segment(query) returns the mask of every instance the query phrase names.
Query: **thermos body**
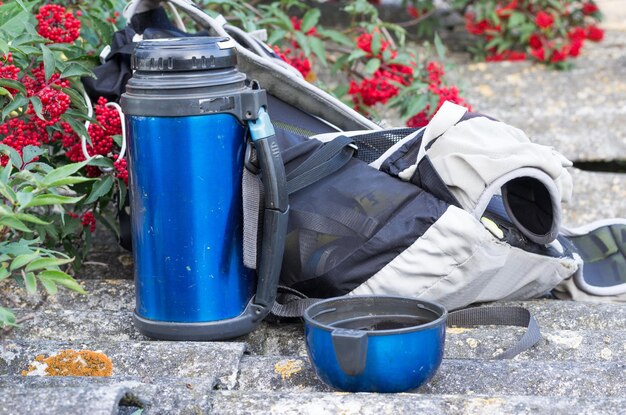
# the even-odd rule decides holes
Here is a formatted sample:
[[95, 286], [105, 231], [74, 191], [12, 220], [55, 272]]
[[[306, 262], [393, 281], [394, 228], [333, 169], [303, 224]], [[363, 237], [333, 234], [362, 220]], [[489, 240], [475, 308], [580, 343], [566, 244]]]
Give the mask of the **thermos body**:
[[139, 315], [148, 319], [178, 322], [191, 322], [220, 320], [241, 314], [255, 290], [254, 273], [243, 266], [242, 251], [242, 207], [241, 184], [245, 143], [243, 125], [231, 114], [210, 115], [178, 117], [152, 117], [134, 116], [128, 117], [131, 201], [133, 242], [136, 272], [136, 310]]
[[135, 325], [145, 335], [165, 339], [204, 340], [228, 338], [248, 332], [258, 323], [256, 308], [251, 306], [257, 286], [256, 273], [243, 264], [242, 178], [247, 138], [247, 120], [253, 118], [265, 105], [265, 92], [247, 85], [245, 75], [236, 69], [236, 52], [225, 38], [195, 37], [140, 41], [132, 56], [133, 75], [128, 81], [121, 103], [126, 119], [129, 155], [131, 219], [136, 291]]

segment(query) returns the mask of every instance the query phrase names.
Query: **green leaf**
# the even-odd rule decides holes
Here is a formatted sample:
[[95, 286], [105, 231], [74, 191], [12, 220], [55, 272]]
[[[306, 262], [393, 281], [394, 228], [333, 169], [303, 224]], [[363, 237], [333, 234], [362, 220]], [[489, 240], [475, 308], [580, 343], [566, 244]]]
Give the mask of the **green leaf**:
[[437, 33], [435, 33], [434, 39], [434, 43], [437, 54], [440, 59], [444, 59], [445, 57], [446, 49], [441, 40], [441, 39]]
[[20, 82], [14, 80], [3, 78], [1, 79], [0, 80], [0, 86], [2, 86], [10, 88], [18, 91], [27, 96], [27, 92], [25, 86]]
[[77, 76], [81, 77], [88, 76], [94, 78], [96, 78], [92, 71], [86, 68], [79, 64], [73, 63], [64, 68], [61, 73], [60, 77], [61, 79], [71, 77]]
[[43, 108], [42, 103], [39, 97], [37, 96], [32, 96], [29, 98], [37, 117], [42, 120], [45, 120], [42, 113]]
[[127, 187], [125, 183], [122, 179], [117, 179], [118, 189], [118, 210], [121, 210], [125, 208], [125, 205], [128, 191]]
[[525, 22], [526, 20], [526, 16], [522, 13], [515, 11], [513, 11], [509, 17], [508, 22], [508, 27], [512, 28], [515, 27], [519, 26]]
[[309, 45], [309, 39], [306, 35], [301, 32], [295, 32], [294, 35], [295, 33], [296, 40], [299, 45], [307, 57], [311, 55], [311, 49]]
[[48, 187], [55, 187], [76, 184], [83, 183], [96, 180], [98, 179], [79, 176], [71, 176], [66, 178], [65, 178], [54, 181], [50, 183]]
[[79, 137], [82, 136], [86, 137], [88, 142], [90, 142], [90, 138], [87, 130], [83, 122], [78, 121], [68, 110], [61, 116], [61, 120], [67, 122], [72, 128], [72, 129]]
[[3, 96], [8, 96], [11, 100], [13, 99], [13, 95], [5, 88], [4, 87], [0, 87], [0, 95]]
[[321, 37], [327, 38], [336, 42], [339, 44], [346, 46], [353, 47], [354, 43], [349, 37], [338, 31], [318, 28], [317, 32], [318, 32]]
[[376, 58], [373, 58], [368, 61], [364, 68], [364, 72], [371, 75], [372, 74], [377, 71], [380, 67], [381, 63], [380, 59]]
[[285, 38], [287, 32], [285, 30], [281, 29], [277, 29], [272, 31], [270, 36], [268, 37], [267, 44], [272, 45], [274, 45], [280, 41]]
[[39, 278], [40, 281], [46, 291], [49, 295], [55, 295], [58, 291], [58, 289], [55, 284], [54, 281], [44, 278], [45, 279]]
[[110, 158], [102, 156], [97, 156], [93, 158], [88, 162], [88, 165], [93, 166], [108, 168], [112, 168], [114, 167], [114, 163]]
[[326, 58], [326, 52], [325, 47], [323, 41], [316, 37], [309, 37], [309, 43], [312, 50], [324, 67], [327, 65]]
[[45, 79], [49, 80], [54, 73], [55, 69], [55, 60], [54, 55], [50, 49], [46, 46], [42, 44], [40, 46], [42, 53], [43, 61], [44, 65]]
[[7, 184], [6, 183], [0, 182], [0, 193], [4, 198], [8, 200], [10, 204], [15, 204], [16, 200], [16, 194], [13, 190], [11, 186], [7, 186]]
[[9, 39], [14, 38], [23, 33], [25, 27], [28, 23], [28, 19], [30, 18], [30, 13], [19, 13], [0, 25], [0, 32], [4, 32], [8, 36], [5, 38]]
[[60, 167], [56, 168], [47, 174], [42, 180], [42, 184], [48, 187], [53, 185], [51, 184], [61, 179], [64, 179], [79, 171], [83, 167], [88, 164], [88, 161], [81, 161], [83, 162], [70, 164]]
[[40, 257], [40, 253], [39, 252], [35, 252], [33, 253], [20, 255], [14, 258], [10, 266], [9, 271], [13, 271], [22, 267], [26, 265], [32, 261]]
[[0, 266], [0, 281], [1, 281], [9, 277], [11, 274], [8, 270], [7, 268]]
[[361, 58], [367, 56], [367, 53], [364, 51], [360, 49], [357, 49], [350, 53], [350, 54], [348, 57], [348, 61], [350, 62]]
[[63, 92], [67, 94], [70, 98], [72, 106], [76, 108], [83, 113], [87, 113], [87, 107], [83, 96], [74, 89], [72, 88], [63, 88]]
[[69, 204], [73, 204], [78, 202], [85, 196], [74, 197], [64, 196], [52, 194], [45, 194], [34, 197], [30, 203], [24, 206], [25, 207], [43, 206], [52, 205]]
[[305, 33], [317, 25], [321, 14], [320, 10], [316, 8], [312, 8], [306, 12], [302, 19], [301, 31]]
[[78, 292], [82, 294], [86, 294], [86, 292], [79, 284], [76, 280], [66, 273], [58, 270], [47, 270], [39, 273], [38, 277], [42, 284], [46, 281], [63, 286], [71, 290]]
[[34, 215], [25, 213], [16, 213], [15, 216], [18, 219], [24, 222], [35, 223], [33, 224], [42, 225], [47, 225], [51, 222], [47, 222]]
[[47, 269], [70, 263], [75, 259], [73, 258], [39, 258], [31, 262], [26, 266], [25, 271], [34, 271], [42, 269]]
[[20, 192], [16, 192], [16, 199], [15, 197], [18, 206], [22, 207], [28, 205], [32, 200], [35, 196], [35, 194], [31, 191], [18, 191]]
[[4, 121], [12, 112], [17, 110], [25, 106], [29, 103], [28, 99], [22, 95], [17, 95], [11, 102], [2, 109], [2, 120]]
[[425, 108], [428, 102], [428, 94], [421, 94], [415, 99], [411, 100], [407, 108], [406, 115], [410, 117], [414, 116]]
[[36, 146], [29, 145], [25, 147], [24, 147], [22, 152], [22, 156], [24, 164], [29, 163], [35, 159], [37, 157], [45, 153], [46, 151], [40, 147]]
[[18, 151], [8, 146], [0, 143], [0, 153], [3, 153], [9, 155], [11, 162], [15, 167], [20, 168], [22, 165], [22, 159]]
[[14, 327], [17, 326], [16, 322], [16, 318], [14, 314], [8, 309], [0, 306], [0, 328], [10, 327]]
[[107, 176], [95, 183], [94, 184], [90, 193], [88, 197], [84, 202], [86, 204], [92, 203], [98, 200], [102, 196], [108, 194], [112, 187], [114, 180], [112, 176]]
[[379, 31], [375, 31], [372, 37], [371, 47], [372, 53], [374, 56], [378, 56], [380, 52], [382, 43], [381, 35]]
[[23, 222], [13, 216], [6, 216], [6, 215], [0, 218], [0, 225], [4, 225], [10, 228], [23, 232], [27, 233], [31, 233], [33, 231], [27, 227]]
[[32, 294], [36, 293], [37, 289], [37, 281], [34, 273], [32, 272], [29, 272], [21, 274], [23, 275], [24, 285], [28, 294]]
[[13, 169], [13, 164], [9, 161], [5, 167], [0, 167], [0, 183], [7, 185], [8, 181], [11, 173]]

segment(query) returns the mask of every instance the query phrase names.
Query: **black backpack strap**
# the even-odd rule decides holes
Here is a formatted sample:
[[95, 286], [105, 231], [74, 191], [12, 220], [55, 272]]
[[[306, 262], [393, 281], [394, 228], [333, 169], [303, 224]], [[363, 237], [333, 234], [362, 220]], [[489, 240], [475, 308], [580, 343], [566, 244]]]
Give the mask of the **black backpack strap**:
[[[475, 307], [449, 312], [447, 322], [447, 327], [469, 327], [483, 325], [512, 326], [526, 327], [526, 332], [516, 343], [492, 359], [511, 359], [534, 346], [541, 338], [541, 333], [538, 324], [530, 311], [522, 307], [504, 306], [494, 306], [492, 307]], [[271, 313], [278, 317], [302, 317], [306, 308], [321, 300], [313, 298], [307, 298], [297, 291], [288, 288], [290, 292], [281, 295], [280, 299], [284, 303], [274, 302]]]
[[343, 136], [338, 137], [320, 147], [316, 150], [301, 164], [296, 168], [287, 174], [287, 190], [290, 195], [310, 185], [335, 172], [347, 164], [353, 156], [356, 148], [353, 143], [353, 139]]
[[526, 327], [526, 332], [515, 344], [493, 358], [496, 359], [510, 359], [529, 349], [537, 343], [541, 338], [541, 333], [538, 324], [530, 311], [522, 307], [502, 306], [496, 306], [494, 307], [476, 307], [458, 310], [449, 313], [447, 323], [447, 327], [468, 327], [480, 325], [515, 326]]

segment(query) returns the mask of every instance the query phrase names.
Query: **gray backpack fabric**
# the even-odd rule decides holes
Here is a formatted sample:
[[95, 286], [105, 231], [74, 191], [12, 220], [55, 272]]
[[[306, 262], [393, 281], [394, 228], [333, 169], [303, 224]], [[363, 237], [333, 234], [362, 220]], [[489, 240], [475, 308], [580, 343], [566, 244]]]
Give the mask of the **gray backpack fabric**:
[[[560, 202], [571, 188], [571, 180], [565, 168], [568, 164], [563, 157], [543, 146], [533, 144], [515, 128], [478, 114], [467, 113], [452, 104], [445, 104], [434, 118], [435, 123], [421, 130], [404, 129], [350, 133], [327, 133], [306, 137], [284, 128], [283, 117], [302, 124], [305, 116], [270, 112], [275, 122], [288, 177], [293, 179], [303, 172], [301, 166], [326, 147], [334, 145], [341, 152], [351, 152], [349, 144], [357, 145], [356, 157], [348, 160], [338, 170], [290, 193], [290, 219], [280, 283], [311, 297], [322, 298], [343, 295], [379, 294], [408, 296], [437, 301], [450, 309], [457, 309], [473, 303], [509, 299], [527, 299], [542, 295], [575, 273], [581, 262], [566, 241], [557, 239], [551, 228], [560, 226]], [[475, 132], [477, 122], [481, 125], [478, 143], [489, 151], [474, 147], [475, 157], [468, 157], [467, 152], [455, 153], [457, 137], [464, 135], [464, 130]], [[538, 210], [535, 215], [526, 207], [516, 222], [526, 224], [522, 229], [507, 217], [507, 212], [517, 214], [517, 199], [513, 194], [536, 199], [532, 207]], [[445, 174], [441, 166], [475, 172], [453, 182], [455, 175]], [[524, 148], [524, 157], [518, 152], [519, 163], [504, 162], [513, 145]], [[511, 185], [508, 202], [498, 189]], [[436, 134], [426, 142], [425, 137], [433, 134], [431, 126], [437, 126]], [[529, 179], [531, 185], [521, 186], [520, 179]]]

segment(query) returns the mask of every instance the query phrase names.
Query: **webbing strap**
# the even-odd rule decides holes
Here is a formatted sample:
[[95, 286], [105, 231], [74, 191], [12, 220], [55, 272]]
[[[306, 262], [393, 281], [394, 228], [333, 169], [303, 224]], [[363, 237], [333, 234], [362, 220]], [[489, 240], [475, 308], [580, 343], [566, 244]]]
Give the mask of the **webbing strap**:
[[[510, 359], [534, 346], [541, 338], [540, 328], [529, 310], [522, 307], [500, 306], [492, 307], [476, 307], [453, 311], [448, 314], [447, 327], [469, 327], [483, 325], [512, 326], [526, 327], [526, 332], [515, 344], [493, 358], [494, 359]], [[288, 294], [283, 296], [284, 303], [274, 302], [271, 313], [279, 317], [302, 317], [306, 308], [321, 300], [320, 299], [308, 298]]]
[[500, 306], [493, 307], [476, 307], [458, 310], [449, 313], [447, 323], [448, 326], [464, 327], [482, 325], [515, 326], [526, 327], [527, 329], [523, 336], [512, 346], [501, 353], [494, 357], [494, 359], [510, 359], [529, 349], [541, 339], [541, 333], [538, 324], [530, 312], [530, 311], [522, 307]]
[[349, 146], [353, 141], [349, 138], [344, 136], [340, 136], [335, 139], [325, 144], [317, 150], [295, 169], [287, 174], [287, 190], [289, 195], [308, 186], [335, 172], [349, 162], [354, 153], [354, 149]]

